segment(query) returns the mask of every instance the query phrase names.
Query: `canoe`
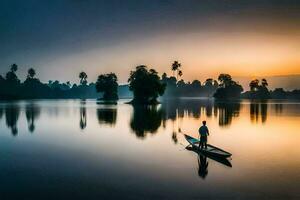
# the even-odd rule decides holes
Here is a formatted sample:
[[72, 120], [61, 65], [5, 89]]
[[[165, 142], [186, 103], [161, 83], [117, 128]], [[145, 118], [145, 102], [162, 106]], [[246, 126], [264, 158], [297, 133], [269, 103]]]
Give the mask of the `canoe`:
[[185, 138], [193, 147], [198, 148], [199, 152], [203, 153], [204, 155], [208, 155], [213, 156], [226, 158], [231, 156], [232, 154], [219, 148], [209, 144], [207, 144], [207, 149], [203, 148], [204, 149], [199, 148], [199, 140], [188, 135], [184, 134]]
[[229, 167], [232, 167], [232, 165], [230, 161], [225, 157], [219, 157], [206, 154], [202, 153], [199, 149], [198, 147], [188, 146], [185, 148], [189, 151], [192, 151], [196, 153], [201, 156], [201, 155], [206, 157], [210, 158], [210, 159], [222, 164]]

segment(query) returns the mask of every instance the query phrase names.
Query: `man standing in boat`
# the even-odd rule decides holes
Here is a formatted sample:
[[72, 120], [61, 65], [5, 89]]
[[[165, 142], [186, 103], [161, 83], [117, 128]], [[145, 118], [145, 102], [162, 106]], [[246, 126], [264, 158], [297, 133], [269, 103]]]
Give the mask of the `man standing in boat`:
[[206, 121], [202, 121], [202, 125], [199, 129], [200, 140], [199, 147], [200, 149], [200, 146], [202, 150], [203, 148], [204, 144], [205, 145], [205, 149], [207, 149], [207, 136], [209, 135], [209, 131], [206, 125]]

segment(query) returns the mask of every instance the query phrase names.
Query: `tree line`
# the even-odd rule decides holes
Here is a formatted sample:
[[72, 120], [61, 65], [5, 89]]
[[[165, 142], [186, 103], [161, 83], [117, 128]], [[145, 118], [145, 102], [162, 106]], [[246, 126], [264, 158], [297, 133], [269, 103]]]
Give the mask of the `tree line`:
[[29, 68], [27, 76], [24, 82], [20, 81], [17, 75], [18, 64], [11, 64], [10, 69], [6, 74], [4, 78], [0, 74], [0, 99], [21, 99], [44, 98], [99, 98], [105, 102], [116, 102], [120, 97], [132, 97], [131, 104], [157, 104], [159, 97], [167, 98], [182, 97], [213, 97], [217, 99], [247, 98], [252, 99], [287, 98], [300, 98], [300, 90], [288, 91], [284, 91], [281, 87], [271, 91], [268, 88], [268, 83], [266, 79], [258, 80], [253, 80], [249, 83], [250, 91], [243, 92], [243, 87], [228, 74], [220, 74], [217, 80], [210, 78], [206, 79], [202, 84], [198, 79], [191, 82], [185, 82], [181, 77], [183, 76], [182, 65], [178, 61], [174, 61], [170, 68], [174, 75], [169, 77], [164, 73], [160, 77], [157, 71], [144, 65], [140, 65], [130, 72], [128, 80], [128, 85], [119, 86], [116, 73], [100, 74], [95, 83], [88, 83], [88, 76], [84, 71], [80, 72], [78, 76], [80, 84], [71, 84], [68, 80], [65, 84], [58, 81], [50, 81], [47, 83], [42, 83], [36, 76], [36, 72], [33, 68]]

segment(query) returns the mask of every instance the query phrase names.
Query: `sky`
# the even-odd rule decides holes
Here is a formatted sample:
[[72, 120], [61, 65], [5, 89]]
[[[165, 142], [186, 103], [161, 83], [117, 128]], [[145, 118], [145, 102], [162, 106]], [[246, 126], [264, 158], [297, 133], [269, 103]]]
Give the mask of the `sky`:
[[177, 60], [182, 64], [183, 76], [184, 80], [204, 79], [210, 77], [216, 78], [219, 73], [228, 73], [234, 76], [246, 76], [250, 77], [300, 74], [300, 1], [294, 0], [253, 0], [249, 1], [225, 0], [97, 0], [28, 0], [24, 1], [14, 0], [0, 0], [0, 74], [4, 75], [9, 69], [10, 64], [15, 63], [19, 65], [18, 75], [21, 79], [25, 78], [27, 70], [32, 66], [37, 72], [37, 77], [43, 81], [54, 80], [78, 82], [78, 72], [85, 71], [88, 75], [88, 81], [95, 81], [99, 74], [113, 72], [117, 74], [120, 83], [126, 83], [130, 72], [138, 65], [143, 64], [155, 69], [160, 73], [172, 74], [170, 67], [173, 61]]

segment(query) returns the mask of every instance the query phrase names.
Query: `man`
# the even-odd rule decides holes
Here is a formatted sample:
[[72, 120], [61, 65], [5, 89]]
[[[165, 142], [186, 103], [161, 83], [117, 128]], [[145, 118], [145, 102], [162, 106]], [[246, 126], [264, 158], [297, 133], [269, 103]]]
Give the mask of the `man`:
[[209, 131], [206, 125], [206, 121], [202, 121], [202, 125], [203, 124], [199, 129], [200, 140], [199, 147], [200, 149], [200, 145], [202, 150], [204, 145], [205, 145], [205, 149], [207, 149], [207, 136], [209, 135]]

